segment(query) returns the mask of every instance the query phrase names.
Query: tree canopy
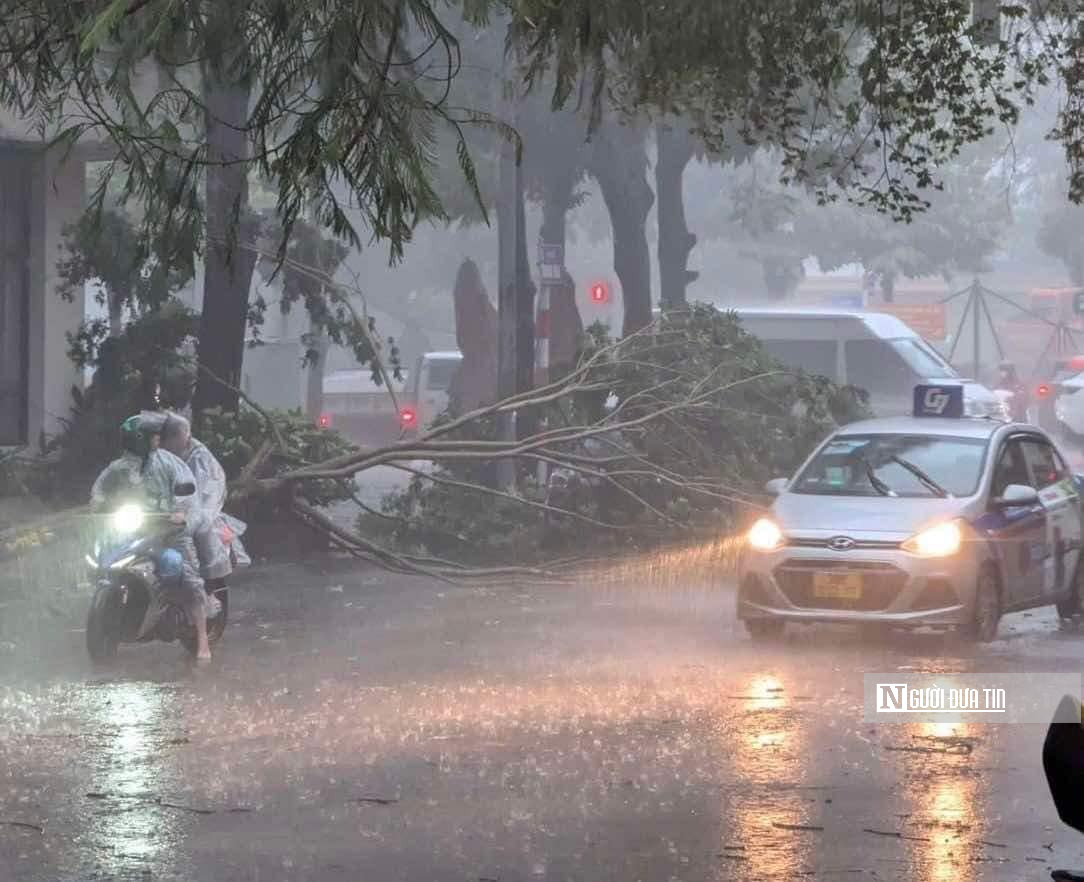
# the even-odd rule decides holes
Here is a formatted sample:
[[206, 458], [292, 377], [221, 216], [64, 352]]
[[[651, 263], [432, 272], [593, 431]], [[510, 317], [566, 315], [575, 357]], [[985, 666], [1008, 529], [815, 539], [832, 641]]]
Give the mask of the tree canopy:
[[[462, 174], [473, 190], [477, 178], [462, 126], [493, 123], [492, 118], [449, 100], [450, 84], [460, 69], [460, 43], [446, 21], [460, 16], [483, 29], [497, 12], [507, 15], [525, 84], [552, 82], [555, 108], [579, 100], [599, 112], [605, 99], [629, 110], [644, 108], [686, 114], [711, 150], [736, 125], [740, 137], [779, 145], [788, 177], [824, 176], [823, 199], [846, 193], [903, 217], [926, 204], [923, 191], [937, 184], [937, 165], [999, 124], [1012, 124], [1038, 84], [1060, 77], [1067, 95], [1052, 136], [1063, 143], [1069, 159], [1069, 193], [1077, 201], [1084, 193], [1084, 79], [1074, 61], [1084, 36], [1074, 6], [1055, 0], [1039, 14], [1020, 4], [979, 4], [987, 17], [973, 22], [970, 4], [947, 0], [839, 4], [820, 0], [783, 0], [769, 4], [630, 0], [466, 0], [446, 7], [431, 0], [234, 0], [228, 4], [184, 0], [5, 0], [0, 5], [0, 57], [6, 66], [0, 99], [67, 141], [93, 133], [117, 146], [114, 168], [126, 176], [125, 192], [147, 204], [146, 230], [164, 235], [199, 222], [201, 176], [210, 158], [202, 135], [207, 109], [199, 84], [204, 76], [248, 85], [253, 92], [243, 133], [252, 146], [250, 167], [271, 183], [285, 232], [314, 204], [318, 222], [356, 244], [365, 234], [387, 241], [397, 256], [419, 221], [446, 216], [432, 180], [438, 136], [451, 132]], [[354, 230], [332, 184], [344, 184], [367, 229]], [[1000, 14], [1000, 34], [989, 26], [989, 14]]]

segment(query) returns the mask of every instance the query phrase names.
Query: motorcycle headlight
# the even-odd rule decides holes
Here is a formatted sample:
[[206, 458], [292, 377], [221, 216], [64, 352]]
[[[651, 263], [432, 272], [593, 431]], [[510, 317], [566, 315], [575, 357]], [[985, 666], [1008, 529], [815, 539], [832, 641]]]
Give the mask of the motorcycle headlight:
[[785, 541], [781, 530], [774, 522], [766, 518], [761, 518], [755, 522], [747, 535], [747, 539], [750, 547], [758, 551], [772, 551], [780, 547]]
[[963, 540], [963, 533], [958, 523], [951, 521], [935, 525], [918, 533], [903, 543], [902, 548], [906, 551], [924, 557], [948, 557], [954, 555], [961, 549]]
[[144, 512], [138, 505], [130, 504], [121, 507], [114, 512], [111, 519], [111, 525], [118, 533], [133, 533], [141, 527], [144, 521]]

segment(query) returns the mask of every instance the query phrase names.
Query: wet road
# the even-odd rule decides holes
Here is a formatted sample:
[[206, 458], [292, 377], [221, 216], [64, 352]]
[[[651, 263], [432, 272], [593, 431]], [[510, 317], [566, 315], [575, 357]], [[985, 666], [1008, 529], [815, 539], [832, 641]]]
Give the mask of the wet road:
[[930, 882], [1047, 879], [1050, 866], [1084, 866], [1084, 839], [1058, 824], [1039, 766], [1042, 726], [869, 725], [861, 721], [862, 672], [904, 668], [970, 671], [1078, 671], [1084, 661], [1084, 634], [1060, 632], [1047, 611], [1006, 619], [1003, 640], [977, 651], [935, 634], [877, 640], [833, 627], [799, 631], [771, 649], [752, 645], [731, 617], [732, 596], [724, 589], [553, 587], [482, 589], [451, 587], [328, 562], [268, 569], [235, 593], [236, 621], [211, 669], [192, 671], [175, 645], [128, 649], [110, 671], [88, 672], [77, 633], [61, 634], [31, 667], [10, 661], [0, 680], [0, 879], [39, 882], [138, 879], [232, 882], [372, 880], [625, 880], [904, 879]]

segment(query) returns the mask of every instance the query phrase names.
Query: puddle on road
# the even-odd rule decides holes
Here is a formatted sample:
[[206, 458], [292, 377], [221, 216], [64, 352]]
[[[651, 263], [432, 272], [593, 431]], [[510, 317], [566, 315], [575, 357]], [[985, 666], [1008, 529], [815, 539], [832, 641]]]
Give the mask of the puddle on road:
[[134, 871], [144, 871], [166, 876], [181, 835], [178, 818], [170, 811], [153, 804], [156, 799], [166, 799], [178, 782], [168, 779], [169, 767], [162, 762], [163, 726], [169, 717], [173, 702], [172, 692], [148, 683], [122, 682], [100, 685], [89, 691], [88, 725], [114, 735], [102, 740], [96, 762], [97, 768], [90, 793], [97, 794], [94, 798], [83, 796], [92, 803], [89, 829], [82, 837], [97, 856], [105, 871], [122, 877]]

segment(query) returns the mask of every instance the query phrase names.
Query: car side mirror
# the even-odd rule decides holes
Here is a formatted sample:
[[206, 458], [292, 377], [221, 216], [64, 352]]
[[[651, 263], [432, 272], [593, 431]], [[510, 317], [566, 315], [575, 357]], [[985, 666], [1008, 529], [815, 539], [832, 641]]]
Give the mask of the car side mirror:
[[767, 482], [765, 486], [765, 490], [769, 495], [776, 496], [781, 495], [786, 489], [788, 482], [787, 478], [776, 478]]
[[1005, 508], [1036, 505], [1040, 500], [1038, 493], [1034, 488], [1023, 485], [1012, 484], [1007, 486], [1001, 496], [993, 501], [996, 507]]
[[174, 495], [183, 497], [184, 496], [189, 496], [194, 494], [196, 490], [195, 485], [191, 482], [182, 482], [184, 483], [179, 483], [174, 486]]

